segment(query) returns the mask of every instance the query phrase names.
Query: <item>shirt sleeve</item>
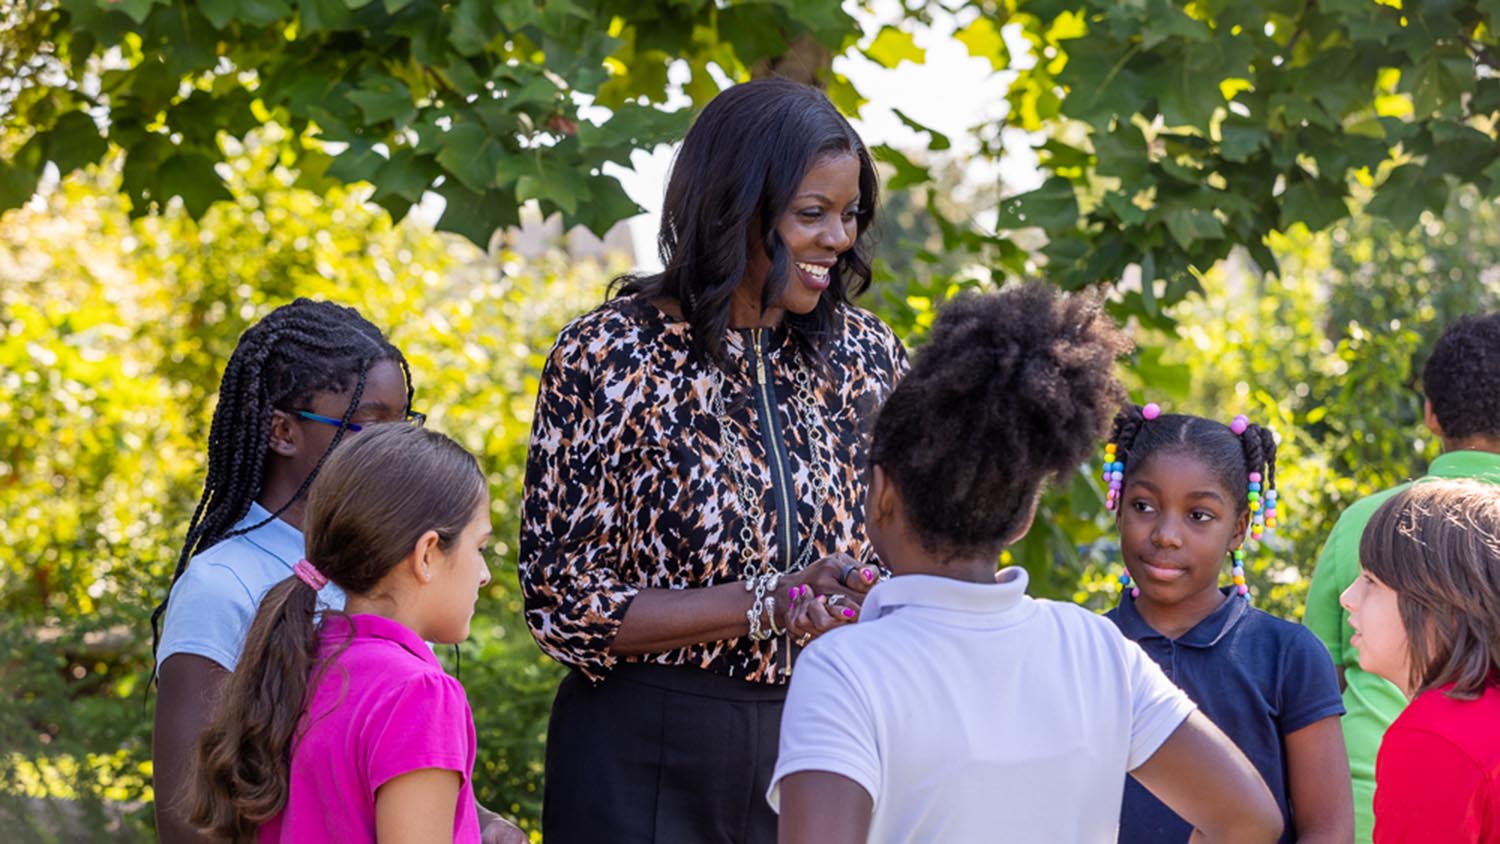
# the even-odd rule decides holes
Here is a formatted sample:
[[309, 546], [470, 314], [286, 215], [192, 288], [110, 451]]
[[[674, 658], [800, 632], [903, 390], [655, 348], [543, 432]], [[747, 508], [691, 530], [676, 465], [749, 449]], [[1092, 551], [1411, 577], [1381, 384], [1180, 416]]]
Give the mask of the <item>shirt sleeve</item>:
[[1131, 737], [1127, 769], [1132, 771], [1149, 760], [1197, 707], [1186, 694], [1169, 680], [1161, 669], [1136, 643], [1121, 636], [1126, 667], [1126, 675], [1130, 688], [1131, 724]]
[[1305, 628], [1294, 625], [1282, 654], [1281, 681], [1279, 685], [1278, 718], [1282, 734], [1294, 732], [1327, 717], [1343, 715], [1345, 711], [1333, 663], [1328, 652], [1318, 638]]
[[873, 804], [878, 804], [882, 781], [876, 726], [868, 698], [848, 670], [829, 656], [827, 643], [815, 642], [799, 657], [782, 716], [779, 753], [767, 796], [770, 806], [779, 812], [781, 781], [789, 775], [804, 771], [823, 771], [846, 777], [861, 786], [870, 796]]
[[542, 372], [527, 459], [519, 553], [519, 575], [528, 626], [543, 652], [561, 663], [579, 668], [593, 681], [602, 680], [617, 659], [609, 650], [631, 600], [640, 589], [623, 581], [617, 572], [626, 506], [619, 484], [620, 471], [610, 471], [610, 445], [601, 433], [592, 380], [585, 362], [585, 344], [565, 329]]
[[1348, 641], [1353, 629], [1349, 628], [1346, 614], [1339, 602], [1342, 594], [1358, 575], [1357, 545], [1360, 532], [1353, 523], [1352, 514], [1347, 511], [1336, 523], [1325, 542], [1314, 569], [1308, 591], [1303, 622], [1328, 649], [1335, 665], [1347, 668], [1357, 665], [1357, 655]]
[[365, 750], [371, 801], [382, 785], [403, 774], [422, 769], [433, 768], [457, 771], [466, 782], [472, 777], [475, 730], [469, 705], [462, 686], [456, 679], [434, 672], [414, 675], [399, 685], [372, 713], [365, 726], [367, 740]]
[[1377, 755], [1373, 844], [1422, 844], [1439, 841], [1448, 844], [1480, 843], [1486, 817], [1483, 773], [1468, 754], [1447, 739], [1420, 728], [1410, 728], [1397, 724], [1389, 729]]
[[248, 630], [258, 608], [258, 598], [229, 568], [201, 559], [192, 560], [171, 590], [156, 657], [158, 667], [171, 656], [181, 653], [204, 657], [231, 671], [236, 668]]

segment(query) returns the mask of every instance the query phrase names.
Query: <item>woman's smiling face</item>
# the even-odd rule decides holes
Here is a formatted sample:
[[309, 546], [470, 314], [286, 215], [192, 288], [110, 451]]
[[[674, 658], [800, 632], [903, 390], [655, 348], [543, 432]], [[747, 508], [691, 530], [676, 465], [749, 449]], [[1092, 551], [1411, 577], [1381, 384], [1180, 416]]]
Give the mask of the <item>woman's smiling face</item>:
[[[818, 158], [804, 177], [790, 203], [777, 222], [776, 229], [789, 259], [788, 278], [781, 299], [771, 307], [799, 314], [812, 313], [831, 281], [830, 272], [841, 254], [853, 247], [859, 235], [856, 213], [860, 205], [860, 160], [854, 153], [836, 153]], [[771, 261], [757, 242], [752, 244], [749, 265], [737, 296], [757, 308]]]

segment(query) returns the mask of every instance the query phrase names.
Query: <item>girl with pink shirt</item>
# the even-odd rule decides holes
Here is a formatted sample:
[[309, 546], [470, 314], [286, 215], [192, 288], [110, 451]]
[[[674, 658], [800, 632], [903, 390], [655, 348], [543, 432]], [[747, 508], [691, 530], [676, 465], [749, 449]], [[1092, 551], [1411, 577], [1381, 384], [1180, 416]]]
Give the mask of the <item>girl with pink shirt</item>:
[[[444, 672], [426, 642], [457, 643], [467, 638], [478, 592], [490, 579], [484, 553], [491, 534], [487, 485], [474, 457], [442, 434], [402, 425], [374, 425], [331, 454], [308, 492], [305, 559], [264, 597], [242, 654], [209, 728], [199, 741], [190, 812], [192, 824], [218, 839], [236, 842], [481, 842], [481, 834], [471, 782], [476, 744], [472, 714], [462, 685]], [[346, 610], [315, 615], [317, 592], [330, 582], [347, 594]]]

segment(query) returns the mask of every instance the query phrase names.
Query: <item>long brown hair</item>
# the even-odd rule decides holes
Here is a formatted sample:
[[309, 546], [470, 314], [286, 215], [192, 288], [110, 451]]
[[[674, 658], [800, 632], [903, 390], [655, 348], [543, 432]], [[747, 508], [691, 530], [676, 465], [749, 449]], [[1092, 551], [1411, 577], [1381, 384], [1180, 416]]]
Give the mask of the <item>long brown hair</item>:
[[[486, 482], [474, 457], [447, 436], [397, 423], [370, 426], [333, 453], [309, 490], [305, 538], [306, 557], [333, 583], [350, 595], [368, 594], [409, 554], [422, 534], [435, 530], [444, 549], [457, 539], [485, 495]], [[295, 575], [280, 582], [265, 595], [249, 631], [238, 667], [227, 683], [211, 723], [199, 739], [188, 818], [193, 825], [216, 838], [239, 842], [253, 842], [257, 828], [283, 810], [288, 796], [291, 748], [318, 660], [320, 637], [315, 625], [317, 593]]]
[[1500, 572], [1500, 487], [1475, 481], [1437, 480], [1414, 484], [1381, 505], [1366, 526], [1359, 548], [1361, 566], [1397, 593], [1397, 606], [1408, 641], [1411, 675], [1407, 686], [1417, 693], [1452, 683], [1451, 697], [1472, 700], [1488, 686], [1496, 685], [1500, 664]]

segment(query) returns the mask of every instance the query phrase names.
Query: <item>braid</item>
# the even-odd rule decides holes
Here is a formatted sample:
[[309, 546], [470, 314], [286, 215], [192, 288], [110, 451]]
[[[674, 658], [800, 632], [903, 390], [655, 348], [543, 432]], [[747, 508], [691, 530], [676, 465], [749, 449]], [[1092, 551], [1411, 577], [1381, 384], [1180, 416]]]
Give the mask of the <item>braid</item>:
[[1119, 412], [1114, 419], [1112, 430], [1108, 441], [1115, 444], [1122, 457], [1130, 453], [1140, 432], [1144, 419], [1140, 406], [1128, 402]]
[[160, 623], [171, 591], [192, 557], [226, 538], [263, 526], [304, 494], [331, 450], [339, 444], [345, 429], [341, 427], [309, 476], [303, 480], [295, 496], [263, 522], [237, 531], [232, 527], [244, 518], [262, 487], [274, 410], [288, 410], [319, 392], [342, 391], [354, 381], [354, 393], [341, 418], [346, 424], [359, 404], [370, 365], [381, 360], [397, 361], [406, 379], [409, 409], [414, 392], [409, 365], [399, 350], [353, 308], [301, 298], [276, 309], [243, 333], [224, 370], [208, 439], [208, 462], [203, 491], [193, 513], [166, 595], [151, 615], [153, 655], [160, 644]]

